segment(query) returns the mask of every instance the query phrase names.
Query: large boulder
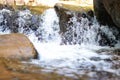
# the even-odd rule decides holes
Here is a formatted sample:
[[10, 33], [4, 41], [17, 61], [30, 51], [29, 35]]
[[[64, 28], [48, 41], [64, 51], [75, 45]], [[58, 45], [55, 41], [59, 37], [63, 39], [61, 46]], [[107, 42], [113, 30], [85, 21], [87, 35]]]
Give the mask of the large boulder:
[[79, 6], [75, 8], [78, 8], [78, 10], [73, 10], [73, 7], [69, 6], [68, 8], [64, 6], [68, 6], [69, 5], [60, 4], [56, 4], [54, 7], [58, 17], [59, 17], [60, 32], [62, 35], [63, 43], [67, 43], [66, 42], [71, 44], [72, 42], [73, 44], [73, 37], [78, 35], [76, 34], [74, 34], [73, 27], [77, 25], [76, 24], [75, 22], [81, 23], [81, 19], [84, 18], [89, 20], [89, 23], [87, 23], [91, 25], [92, 19], [94, 16], [94, 15], [93, 11], [89, 9], [90, 10], [84, 10], [84, 8], [80, 7], [79, 9]]
[[33, 58], [37, 58], [37, 54], [38, 55], [36, 50], [35, 49], [33, 45], [30, 41], [25, 35], [17, 33], [16, 34], [14, 33], [15, 34], [10, 34], [0, 35], [0, 57], [9, 58], [20, 59], [21, 60], [25, 59], [25, 60]]
[[[87, 18], [90, 20], [90, 19], [94, 17], [94, 14], [91, 8], [85, 9], [83, 8], [85, 7], [79, 7], [81, 6], [75, 7], [77, 6], [73, 7], [66, 5], [58, 3], [58, 5], [57, 3], [54, 7], [58, 17], [59, 17], [59, 20], [60, 30], [62, 33], [66, 32], [68, 27], [73, 24], [71, 23], [70, 22], [70, 21], [72, 17], [76, 17], [78, 21], [79, 19], [80, 21], [80, 17]], [[78, 8], [78, 10], [75, 10], [71, 8]], [[67, 6], [69, 7], [66, 7]]]
[[64, 33], [68, 30], [67, 29], [69, 26], [68, 22], [71, 20], [69, 19], [73, 17], [73, 12], [68, 9], [64, 8], [62, 4], [56, 4], [54, 7], [58, 17], [59, 17], [60, 33], [61, 32], [62, 33]]
[[119, 6], [120, 2], [119, 0], [108, 0], [110, 1], [106, 0], [94, 0], [94, 10], [98, 20], [101, 24], [106, 25], [107, 24], [111, 26], [118, 26], [116, 27], [120, 28], [120, 4]]
[[[59, 23], [60, 29], [60, 33], [62, 36], [62, 44], [67, 44], [67, 43], [71, 44], [73, 40], [73, 36], [72, 35], [73, 31], [71, 30], [71, 26], [73, 26], [73, 22], [71, 21], [72, 17], [74, 17], [76, 13], [77, 16], [77, 12], [75, 11], [69, 10], [71, 9], [64, 8], [62, 4], [56, 4], [54, 7], [58, 17], [59, 17]], [[78, 14], [81, 16], [81, 15], [79, 12]]]
[[[54, 7], [59, 18], [60, 32], [62, 35], [62, 44], [81, 44], [82, 42], [87, 40], [89, 43], [89, 38], [87, 37], [86, 36], [87, 31], [89, 31], [89, 29], [93, 29], [92, 26], [93, 28], [92, 24], [94, 24], [94, 12], [91, 10], [84, 10], [84, 8], [82, 8], [82, 12], [80, 8], [78, 11], [69, 9], [70, 8], [65, 8], [64, 5], [60, 4], [56, 4]], [[97, 2], [97, 0], [93, 2], [97, 5], [94, 5], [97, 16], [98, 15], [97, 17], [100, 21], [100, 23], [105, 25], [109, 23], [110, 25], [114, 26], [114, 22], [113, 24], [111, 17], [110, 16], [106, 10], [103, 6], [102, 1], [98, 0]], [[99, 33], [95, 33], [97, 34], [96, 41], [98, 41], [99, 45], [104, 46], [111, 46], [111, 47], [115, 45], [117, 43], [115, 39], [111, 38], [109, 38], [109, 36], [102, 30], [101, 29], [103, 28], [100, 28], [95, 31]], [[115, 36], [118, 36], [116, 35], [118, 34], [114, 33]], [[115, 28], [111, 27], [114, 29], [117, 29]], [[98, 38], [101, 37], [101, 39]], [[100, 7], [101, 6], [103, 7]]]
[[[72, 17], [76, 17], [78, 21], [79, 19], [80, 21], [80, 17], [82, 17], [86, 18], [87, 16], [87, 18], [94, 17], [94, 14], [92, 10], [86, 10], [85, 12], [84, 8], [80, 7], [82, 8], [80, 9], [77, 11], [78, 10], [74, 10], [64, 7], [64, 5], [62, 4], [56, 4], [54, 7], [57, 14], [59, 18], [60, 30], [62, 33], [66, 32], [68, 27], [73, 24], [71, 23], [70, 22]], [[79, 7], [78, 6], [78, 8], [79, 8]]]

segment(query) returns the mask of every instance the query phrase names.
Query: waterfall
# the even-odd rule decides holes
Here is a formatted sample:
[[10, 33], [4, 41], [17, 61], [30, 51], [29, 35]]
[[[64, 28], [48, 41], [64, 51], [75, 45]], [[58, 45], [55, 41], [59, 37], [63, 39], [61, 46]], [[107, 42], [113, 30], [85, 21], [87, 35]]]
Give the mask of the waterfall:
[[[8, 34], [14, 31], [16, 32], [17, 31], [24, 34], [28, 36], [28, 37], [32, 42], [37, 50], [39, 54], [39, 59], [35, 60], [30, 60], [32, 61], [27, 63], [29, 63], [44, 67], [43, 71], [50, 72], [54, 71], [57, 73], [75, 78], [78, 78], [83, 75], [83, 76], [87, 74], [88, 76], [92, 77], [95, 75], [97, 79], [97, 71], [103, 71], [111, 73], [116, 75], [120, 75], [120, 68], [116, 68], [112, 67], [119, 64], [119, 61], [115, 60], [115, 58], [120, 58], [119, 56], [115, 56], [117, 55], [111, 53], [117, 48], [115, 47], [111, 48], [108, 46], [99, 46], [100, 41], [104, 40], [102, 41], [106, 40], [102, 38], [101, 34], [98, 33], [102, 32], [109, 40], [112, 40], [109, 42], [118, 42], [115, 35], [119, 34], [117, 30], [118, 29], [109, 28], [109, 26], [103, 26], [98, 23], [95, 17], [93, 18], [92, 25], [89, 25], [89, 19], [80, 17], [81, 22], [77, 21], [77, 20], [76, 16], [72, 17], [69, 22], [73, 22], [73, 25], [69, 26], [68, 31], [63, 35], [72, 40], [72, 44], [65, 44], [61, 45], [62, 41], [62, 35], [58, 32], [60, 32], [59, 25], [59, 18], [58, 18], [54, 9], [50, 9], [46, 10], [43, 14], [39, 15], [32, 15], [29, 10], [18, 11], [16, 15], [14, 17], [16, 18], [13, 20], [16, 24], [13, 23], [9, 24], [10, 17], [9, 16], [13, 16], [11, 11], [4, 9], [0, 11], [0, 33], [3, 34]], [[10, 14], [7, 18], [5, 17], [4, 13]], [[109, 62], [109, 60], [113, 61], [114, 62]], [[14, 25], [17, 25], [17, 30], [16, 30], [16, 26]], [[11, 30], [11, 29], [15, 29], [15, 30]]]
[[89, 44], [90, 46], [90, 44], [94, 45], [98, 45], [98, 43], [99, 39], [96, 39], [98, 35], [98, 31], [100, 27], [98, 23], [97, 23], [95, 18], [94, 21], [91, 23], [95, 23], [93, 25], [89, 25], [90, 23], [90, 21], [86, 18], [84, 18], [80, 17], [80, 21], [79, 22], [76, 16], [75, 16], [71, 18], [69, 22], [70, 23], [71, 22], [74, 24], [70, 26], [69, 26], [68, 30], [65, 34], [65, 36], [69, 39], [73, 39], [71, 40], [73, 45], [74, 43], [78, 44], [82, 44], [86, 45]]
[[59, 29], [58, 18], [55, 11], [53, 10], [55, 9], [49, 9], [45, 11], [41, 16], [41, 20], [40, 21], [42, 22], [39, 27], [37, 31], [37, 32], [42, 35], [38, 36], [40, 41], [44, 42], [48, 42], [52, 41], [52, 42], [56, 40], [58, 40], [56, 41], [60, 40]]
[[116, 36], [119, 34], [118, 30], [116, 28], [107, 26], [106, 24], [106, 26], [100, 25], [99, 24], [96, 19], [96, 17], [91, 17], [91, 20], [88, 19], [88, 17], [81, 17], [75, 16], [78, 14], [74, 14], [74, 15], [71, 19], [70, 17], [70, 21], [68, 21], [68, 24], [70, 23], [67, 28], [67, 30], [63, 35], [63, 39], [64, 37], [67, 43], [68, 41], [68, 44], [76, 44], [85, 45], [89, 45], [106, 46], [104, 45], [110, 46], [114, 46], [117, 42]]

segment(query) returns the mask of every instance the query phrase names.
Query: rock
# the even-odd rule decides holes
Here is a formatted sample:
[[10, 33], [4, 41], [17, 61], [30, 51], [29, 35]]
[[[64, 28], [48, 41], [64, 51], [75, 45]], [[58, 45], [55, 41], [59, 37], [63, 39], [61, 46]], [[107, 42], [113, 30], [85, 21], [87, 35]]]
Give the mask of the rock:
[[[114, 36], [115, 36], [116, 40], [119, 40], [120, 33], [119, 29], [120, 31], [120, 4], [119, 6], [120, 2], [120, 1], [116, 0], [109, 0], [111, 1], [105, 0], [93, 0], [94, 4], [94, 8], [95, 14], [97, 19], [101, 25], [107, 25], [113, 30], [117, 29], [116, 30], [118, 31], [113, 32]], [[105, 43], [106, 44], [107, 42], [107, 45], [114, 46], [112, 45], [116, 43], [116, 41], [111, 39], [105, 38], [105, 36], [101, 37], [103, 38], [100, 42], [100, 44], [104, 45], [102, 44]], [[115, 32], [119, 31], [118, 32], [118, 33]], [[105, 39], [107, 40], [104, 40]]]
[[111, 17], [116, 26], [120, 28], [120, 4], [119, 6], [120, 2], [119, 0], [114, 0], [106, 1], [108, 0], [103, 0], [103, 3], [106, 10]]
[[63, 7], [62, 4], [56, 4], [54, 7], [56, 11], [57, 15], [59, 18], [60, 32], [63, 33], [67, 31], [68, 25], [69, 27], [68, 21], [70, 21], [70, 18], [74, 17], [73, 16], [73, 14], [70, 10]]
[[1, 21], [0, 22], [0, 26], [2, 26], [2, 31], [9, 30], [10, 30], [11, 33], [16, 33], [20, 32], [20, 29], [18, 29], [22, 27], [24, 29], [23, 32], [25, 34], [26, 34], [31, 30], [36, 31], [38, 29], [39, 25], [39, 19], [38, 15], [32, 15], [30, 11], [27, 9], [23, 9], [23, 8], [19, 11], [11, 10], [13, 9], [8, 7], [12, 7], [8, 5], [4, 5], [1, 7], [0, 14], [1, 12], [0, 17]]
[[[56, 4], [54, 7], [55, 8], [55, 10], [59, 18], [59, 24], [60, 24], [60, 32], [62, 32], [63, 33], [67, 31], [67, 28], [71, 25], [72, 25], [72, 23], [70, 23], [70, 20], [72, 17], [77, 17], [77, 18], [79, 21], [80, 17], [83, 17], [83, 18], [88, 18], [89, 20], [91, 20], [91, 18], [93, 18], [94, 17], [94, 12], [92, 10], [87, 10], [85, 11], [84, 8], [81, 7], [81, 9], [79, 11], [76, 11], [76, 10], [71, 10], [71, 9], [65, 8], [63, 4]], [[82, 9], [82, 10], [81, 9]]]
[[[93, 25], [94, 21], [94, 12], [92, 10], [84, 11], [77, 11], [71, 10], [67, 8], [63, 7], [65, 6], [61, 4], [56, 4], [55, 7], [54, 7], [59, 18], [60, 31], [62, 38], [62, 43], [60, 44], [81, 44], [83, 42], [84, 36], [83, 36], [85, 33], [86, 32], [93, 26], [90, 25]], [[112, 38], [107, 35], [102, 29], [103, 28], [99, 28], [99, 29], [95, 31], [99, 32], [95, 34], [97, 34], [96, 40], [100, 46], [107, 46], [114, 47], [114, 46], [117, 42], [116, 38]], [[101, 16], [97, 16], [98, 20], [100, 20], [100, 24], [105, 24], [103, 25], [110, 24], [112, 26], [116, 25], [112, 22], [112, 20], [107, 12], [104, 11], [106, 11], [104, 7], [101, 7], [104, 9], [101, 9], [100, 5], [104, 5], [99, 3], [101, 3], [101, 1], [94, 1], [95, 4], [100, 4], [94, 6], [96, 11], [99, 10], [98, 12], [100, 12], [95, 14], [99, 15]], [[111, 27], [112, 30], [116, 30], [113, 34], [114, 36], [118, 36], [118, 33], [116, 33], [117, 29], [113, 27]], [[78, 32], [74, 32], [77, 30], [76, 29], [79, 30], [79, 34]], [[76, 28], [75, 26], [79, 26], [80, 28]], [[99, 38], [100, 36], [100, 40]], [[86, 26], [88, 27], [85, 27]], [[86, 39], [87, 41], [87, 38]]]
[[19, 60], [26, 59], [24, 60], [35, 58], [37, 58], [38, 55], [36, 50], [35, 49], [33, 45], [30, 41], [25, 35], [17, 33], [16, 34], [14, 33], [15, 34], [10, 34], [0, 35], [0, 57], [8, 58], [21, 59]]
[[15, 11], [15, 9], [11, 6], [8, 4], [4, 5], [0, 5], [0, 9], [2, 10], [3, 9], [7, 9], [13, 11]]
[[[4, 26], [5, 24], [4, 28], [6, 28], [11, 29], [9, 30], [13, 33], [17, 33], [18, 31], [18, 27], [19, 27], [17, 23], [16, 25], [16, 19], [18, 18], [18, 14], [16, 13], [15, 13], [11, 15], [9, 14], [11, 13], [5, 13], [3, 14], [4, 18]], [[6, 19], [6, 24], [5, 22]]]
[[109, 0], [111, 1], [105, 0], [94, 0], [94, 10], [97, 18], [100, 23], [101, 24], [106, 25], [107, 24], [111, 26], [118, 26], [116, 27], [120, 28], [120, 4], [119, 6], [120, 2], [119, 0]]
[[[71, 44], [73, 42], [73, 33], [74, 33], [72, 27], [77, 25], [74, 23], [76, 22], [81, 23], [81, 17], [84, 18], [85, 18], [89, 20], [89, 24], [92, 25], [92, 21], [93, 19], [91, 18], [94, 18], [94, 14], [92, 10], [85, 11], [84, 8], [80, 8], [80, 10], [79, 11], [73, 10], [66, 8], [65, 8], [63, 4], [56, 4], [54, 7], [58, 17], [59, 17], [60, 32], [62, 35], [62, 39], [63, 43], [62, 44], [64, 43], [65, 45], [67, 42]], [[74, 34], [75, 37], [76, 35], [77, 37], [77, 34]]]
[[38, 31], [37, 30], [39, 27], [39, 16], [35, 15], [33, 15], [31, 19], [31, 23], [29, 27], [34, 31]]
[[[62, 36], [62, 43], [60, 44], [67, 44], [67, 43], [71, 44], [73, 39], [72, 40], [73, 36], [72, 34], [73, 32], [70, 27], [74, 24], [73, 23], [70, 19], [73, 19], [71, 18], [75, 16], [76, 13], [77, 15], [77, 12], [75, 11], [70, 10], [66, 8], [64, 8], [62, 4], [56, 4], [54, 7], [58, 17], [59, 17], [59, 23], [60, 29], [60, 33]], [[82, 16], [80, 12], [79, 14], [80, 18]]]

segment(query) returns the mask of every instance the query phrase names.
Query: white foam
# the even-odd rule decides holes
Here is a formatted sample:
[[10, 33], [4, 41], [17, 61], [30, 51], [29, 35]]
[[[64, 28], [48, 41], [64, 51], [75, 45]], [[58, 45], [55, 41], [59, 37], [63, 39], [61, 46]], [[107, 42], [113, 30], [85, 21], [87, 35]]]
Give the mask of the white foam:
[[[87, 28], [87, 31], [84, 31], [83, 35], [79, 34], [79, 31], [83, 31], [85, 29], [80, 28], [79, 30], [75, 30], [77, 29], [81, 26], [88, 27], [88, 23], [86, 24], [83, 23], [89, 20], [83, 19], [81, 23], [82, 24], [77, 23], [75, 18], [73, 19], [74, 21], [75, 26], [74, 31], [77, 31], [78, 34], [83, 40], [81, 45], [78, 44], [74, 45], [60, 45], [61, 41], [61, 38], [59, 32], [59, 21], [54, 9], [50, 9], [41, 15], [41, 22], [43, 23], [40, 23], [39, 28], [37, 31], [43, 35], [39, 36], [44, 40], [42, 41], [40, 40], [39, 42], [38, 37], [36, 37], [33, 31], [30, 31], [27, 35], [34, 45], [39, 54], [39, 59], [37, 60], [32, 60], [31, 62], [32, 64], [36, 64], [42, 67], [44, 67], [44, 70], [42, 71], [49, 71], [47, 72], [55, 71], [60, 74], [65, 74], [63, 75], [75, 77], [74, 73], [79, 75], [81, 74], [85, 74], [84, 70], [88, 70], [88, 71], [92, 69], [92, 67], [95, 67], [95, 70], [100, 71], [105, 71], [115, 73], [119, 75], [119, 71], [115, 72], [118, 69], [112, 69], [112, 65], [116, 64], [118, 63], [115, 60], [114, 63], [107, 61], [104, 60], [106, 59], [110, 60], [111, 59], [113, 55], [110, 55], [109, 52], [113, 50], [114, 50], [114, 48], [106, 47], [107, 46], [103, 47], [97, 45], [97, 41], [95, 41], [95, 37], [97, 36], [95, 31], [100, 25], [95, 21], [91, 29]], [[19, 18], [17, 19], [19, 23], [19, 32], [23, 33], [23, 27], [26, 23], [26, 20], [30, 20], [28, 19], [32, 16], [29, 11], [23, 11], [19, 13]], [[111, 30], [109, 30], [107, 26], [106, 28], [101, 27], [104, 32], [110, 36], [108, 37], [114, 38], [113, 34], [112, 34]], [[10, 33], [9, 29], [4, 32], [2, 32], [2, 26], [0, 26], [0, 33], [3, 34]], [[98, 53], [97, 51], [102, 49], [107, 50], [102, 52], [102, 51]], [[3, 19], [1, 15], [0, 17], [1, 21]], [[78, 36], [77, 38], [79, 40], [80, 40]], [[89, 41], [86, 43], [87, 39]], [[119, 45], [118, 46], [119, 48]]]
[[[54, 12], [53, 11], [55, 10], [47, 10], [43, 15], [42, 17], [43, 21], [42, 26], [45, 32], [43, 32], [45, 38], [43, 39], [48, 41], [46, 42], [41, 42], [36, 40], [34, 34], [28, 37], [33, 41], [34, 45], [37, 50], [39, 54], [39, 60], [32, 60], [32, 63], [37, 64], [40, 66], [44, 67], [46, 69], [43, 71], [51, 71], [55, 69], [57, 73], [66, 75], [67, 76], [74, 76], [75, 78], [75, 75], [71, 73], [81, 74], [85, 74], [84, 69], [91, 70], [94, 65], [97, 71], [105, 71], [115, 73], [115, 70], [117, 69], [113, 69], [111, 68], [113, 64], [106, 61], [104, 60], [107, 59], [111, 59], [112, 57], [112, 55], [108, 55], [108, 51], [115, 50], [112, 48], [104, 46], [106, 47], [104, 47], [98, 46], [97, 41], [95, 41], [95, 36], [97, 36], [95, 30], [96, 28], [97, 30], [100, 26], [96, 21], [95, 24], [92, 25], [93, 29], [88, 29], [84, 35], [82, 35], [78, 34], [85, 40], [87, 40], [86, 38], [90, 39], [89, 40], [89, 42], [83, 41], [84, 42], [80, 45], [76, 44], [77, 45], [60, 45], [61, 40], [60, 37], [59, 33], [58, 35], [59, 29], [56, 32], [56, 36], [52, 36], [53, 39], [52, 40], [48, 38], [49, 37], [45, 35], [52, 34], [53, 34], [54, 30], [51, 28], [56, 27], [58, 27], [58, 25], [53, 25], [53, 22], [56, 20], [58, 23], [58, 19]], [[114, 37], [112, 33], [111, 33], [109, 29], [103, 29], [101, 29], [106, 31], [104, 32], [109, 32], [110, 37]], [[97, 53], [98, 49], [99, 51], [101, 49], [105, 49], [108, 50], [100, 53]], [[86, 23], [84, 27], [88, 27], [88, 23], [87, 25]], [[75, 22], [74, 24], [76, 25], [79, 24]], [[97, 60], [92, 60], [95, 58]], [[82, 24], [79, 25], [82, 26]], [[84, 29], [79, 29], [82, 30]], [[58, 37], [59, 37], [59, 38], [55, 38]], [[106, 28], [108, 28], [107, 26]], [[34, 37], [32, 37], [33, 35]], [[55, 15], [52, 15], [53, 14]], [[79, 34], [79, 31], [78, 32]]]

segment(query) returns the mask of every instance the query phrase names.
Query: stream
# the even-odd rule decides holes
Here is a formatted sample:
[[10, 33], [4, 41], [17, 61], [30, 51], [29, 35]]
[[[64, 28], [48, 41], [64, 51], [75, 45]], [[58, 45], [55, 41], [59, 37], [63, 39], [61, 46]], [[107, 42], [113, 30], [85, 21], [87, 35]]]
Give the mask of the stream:
[[[114, 40], [115, 38], [113, 32], [117, 32], [116, 30], [110, 29], [107, 25], [105, 26], [100, 26], [95, 17], [94, 18], [91, 27], [88, 26], [89, 21], [85, 18], [81, 18], [81, 23], [77, 22], [76, 17], [71, 18], [71, 22], [73, 22], [73, 24], [70, 29], [72, 29], [72, 34], [71, 32], [69, 36], [69, 32], [66, 32], [66, 36], [71, 38], [72, 36], [72, 43], [76, 42], [76, 44], [61, 44], [62, 42], [62, 37], [60, 33], [59, 22], [59, 18], [58, 18], [54, 9], [47, 9], [43, 14], [39, 15], [32, 15], [29, 10], [19, 11], [18, 10], [19, 17], [15, 20], [18, 25], [19, 23], [18, 32], [26, 35], [31, 41], [34, 45], [36, 49], [39, 54], [38, 59], [34, 59], [27, 63], [33, 64], [44, 68], [43, 71], [46, 72], [53, 72], [76, 79], [77, 79], [82, 76], [89, 76], [91, 80], [119, 80], [120, 78], [120, 46], [119, 41], [115, 41], [117, 42], [115, 46], [114, 47], [106, 46], [99, 46], [99, 45], [98, 41], [102, 38], [96, 33], [98, 33], [98, 29], [100, 29], [110, 38]], [[2, 22], [7, 23], [7, 20], [5, 20], [3, 14], [5, 13], [9, 13], [7, 14], [12, 15], [10, 11], [5, 9], [4, 9], [0, 11], [0, 24], [1, 22], [0, 30], [0, 34], [7, 34], [11, 33], [10, 29], [6, 28], [6, 24], [3, 25]], [[25, 28], [23, 27], [31, 23], [28, 21], [31, 19], [34, 25], [34, 23], [39, 26], [35, 31], [31, 29]], [[87, 28], [83, 30], [83, 26]], [[78, 36], [74, 36], [75, 32]]]

